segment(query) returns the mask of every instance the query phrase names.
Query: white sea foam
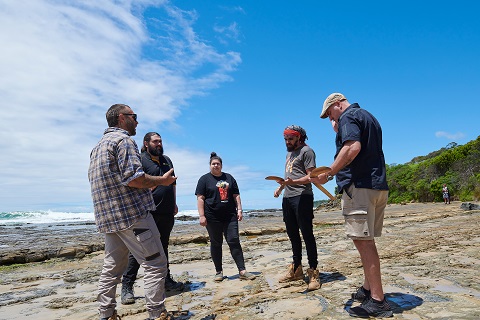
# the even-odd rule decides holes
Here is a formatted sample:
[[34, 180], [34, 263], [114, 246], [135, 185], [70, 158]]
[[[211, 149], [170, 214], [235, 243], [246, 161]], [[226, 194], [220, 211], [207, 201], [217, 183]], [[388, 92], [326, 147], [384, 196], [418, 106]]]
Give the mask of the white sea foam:
[[[36, 211], [26, 211], [4, 212], [0, 212], [0, 225], [46, 224], [71, 223], [79, 223], [86, 222], [93, 223], [95, 220], [93, 212], [71, 212], [47, 210], [40, 210]], [[177, 213], [176, 218], [189, 217], [198, 218], [198, 211], [196, 210], [182, 210]], [[250, 213], [255, 211], [245, 210], [244, 214], [247, 218]], [[192, 221], [188, 222], [179, 221], [179, 223], [192, 223]]]
[[[0, 224], [23, 224], [34, 223], [32, 224], [47, 223], [84, 222], [94, 222], [94, 212], [69, 212], [46, 210], [40, 210], [38, 211], [26, 211], [4, 212], [0, 212]], [[187, 216], [190, 217], [198, 217], [198, 210], [183, 210], [178, 213], [177, 217]]]
[[93, 212], [67, 212], [47, 210], [41, 210], [37, 211], [9, 212], [4, 212], [0, 213], [0, 224], [17, 224], [36, 223], [34, 224], [43, 223], [75, 222], [83, 222], [94, 221], [94, 216]]

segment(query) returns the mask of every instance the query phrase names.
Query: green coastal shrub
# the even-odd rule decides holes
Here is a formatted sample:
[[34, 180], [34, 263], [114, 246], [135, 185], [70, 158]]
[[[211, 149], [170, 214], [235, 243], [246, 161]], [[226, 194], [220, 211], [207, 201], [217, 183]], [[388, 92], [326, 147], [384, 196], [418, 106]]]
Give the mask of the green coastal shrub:
[[458, 145], [453, 142], [444, 147], [425, 156], [419, 156], [404, 164], [397, 164], [387, 165], [387, 180], [390, 188], [389, 197], [389, 203], [416, 202], [429, 202], [434, 201], [443, 202], [442, 188], [443, 184], [447, 184], [450, 194], [452, 200], [468, 201], [472, 201], [480, 199], [480, 136], [464, 145]]

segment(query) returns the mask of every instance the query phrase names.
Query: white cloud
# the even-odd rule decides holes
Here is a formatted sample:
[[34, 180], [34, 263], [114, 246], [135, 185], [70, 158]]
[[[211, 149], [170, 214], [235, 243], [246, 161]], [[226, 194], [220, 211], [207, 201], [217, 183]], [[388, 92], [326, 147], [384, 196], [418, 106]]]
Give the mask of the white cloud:
[[[89, 205], [90, 199], [87, 171], [90, 151], [106, 127], [105, 112], [112, 103], [126, 103], [133, 106], [136, 113], [149, 115], [148, 119], [141, 118], [142, 124], [149, 128], [162, 121], [175, 121], [190, 97], [202, 94], [230, 78], [229, 74], [240, 62], [240, 55], [235, 52], [221, 53], [197, 37], [194, 31], [195, 13], [182, 11], [165, 1], [78, 1], [26, 0], [22, 1], [4, 1], [0, 6], [0, 41], [2, 45], [0, 88], [3, 126], [0, 134], [1, 162], [0, 173], [2, 177], [0, 201], [2, 211], [39, 209]], [[143, 9], [149, 6], [158, 6], [162, 14], [147, 21], [142, 15]], [[169, 31], [160, 36], [149, 31], [159, 25]], [[158, 50], [159, 56], [144, 54], [147, 48]], [[187, 167], [191, 164], [177, 161], [176, 166]], [[198, 76], [198, 69], [207, 70]]]
[[218, 34], [217, 38], [221, 43], [226, 44], [228, 43], [227, 39], [233, 41], [237, 43], [240, 43], [241, 33], [239, 29], [238, 25], [236, 22], [232, 22], [227, 26], [222, 26], [218, 25], [214, 26], [214, 31]]
[[437, 131], [434, 135], [438, 138], [447, 138], [447, 139], [452, 141], [459, 140], [465, 138], [465, 134], [460, 132], [454, 134], [442, 131]]

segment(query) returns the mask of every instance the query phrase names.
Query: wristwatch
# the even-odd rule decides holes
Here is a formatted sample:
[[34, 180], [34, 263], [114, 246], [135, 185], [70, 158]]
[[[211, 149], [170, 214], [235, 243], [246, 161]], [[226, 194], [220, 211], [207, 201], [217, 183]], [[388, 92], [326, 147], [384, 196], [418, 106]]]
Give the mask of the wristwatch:
[[334, 176], [332, 176], [329, 172], [326, 177], [327, 181], [329, 181], [333, 180]]

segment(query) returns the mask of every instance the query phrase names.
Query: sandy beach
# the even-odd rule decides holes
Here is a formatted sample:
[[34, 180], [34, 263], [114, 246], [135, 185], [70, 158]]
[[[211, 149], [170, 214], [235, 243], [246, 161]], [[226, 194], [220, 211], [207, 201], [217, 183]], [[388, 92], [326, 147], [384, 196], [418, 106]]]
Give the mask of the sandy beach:
[[[304, 280], [280, 285], [277, 281], [291, 259], [290, 245], [279, 213], [266, 214], [262, 217], [250, 218], [240, 223], [241, 239], [248, 270], [258, 276], [254, 281], [241, 281], [228, 250], [224, 245], [224, 274], [227, 278], [218, 284], [213, 281], [214, 268], [210, 258], [205, 229], [198, 225], [175, 225], [170, 248], [171, 271], [175, 279], [186, 282], [183, 292], [168, 292], [166, 306], [169, 311], [175, 311], [179, 319], [350, 319], [346, 310], [357, 303], [350, 300], [350, 295], [362, 282], [362, 270], [358, 254], [351, 241], [344, 236], [343, 219], [339, 210], [316, 212], [314, 223], [319, 255], [319, 267], [323, 284], [320, 290], [307, 292]], [[480, 210], [463, 210], [459, 201], [448, 205], [441, 203], [394, 205], [387, 206], [383, 237], [376, 238], [382, 263], [383, 279], [386, 296], [395, 311], [394, 319], [480, 319]], [[43, 261], [0, 267], [0, 319], [97, 319], [96, 287], [103, 259], [103, 251], [94, 251], [74, 257], [55, 258]], [[128, 306], [118, 304], [117, 309], [122, 320], [142, 320], [147, 318], [143, 293], [143, 272], [141, 268], [139, 278], [135, 286], [136, 303]], [[99, 236], [87, 236], [78, 241], [85, 245], [98, 242]], [[55, 238], [58, 245], [73, 241], [66, 235]], [[305, 253], [303, 265], [304, 269], [308, 268]], [[42, 244], [42, 235], [37, 241]]]

